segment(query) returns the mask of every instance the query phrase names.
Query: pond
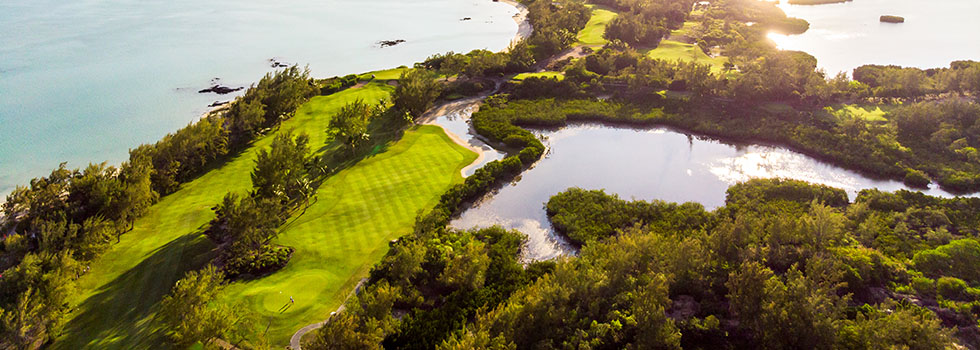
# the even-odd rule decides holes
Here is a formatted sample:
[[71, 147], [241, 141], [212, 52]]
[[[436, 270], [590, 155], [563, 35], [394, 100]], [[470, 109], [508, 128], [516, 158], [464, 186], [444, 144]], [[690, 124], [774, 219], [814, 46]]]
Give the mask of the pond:
[[[182, 0], [0, 0], [0, 121], [0, 203], [15, 185], [25, 185], [30, 178], [45, 175], [64, 160], [72, 167], [83, 167], [90, 162], [120, 162], [126, 158], [128, 149], [156, 140], [196, 119], [215, 101], [228, 101], [236, 95], [198, 94], [214, 82], [234, 87], [247, 86], [272, 69], [269, 58], [287, 64], [308, 65], [317, 78], [411, 65], [433, 54], [449, 51], [466, 52], [474, 49], [505, 50], [519, 29], [512, 16], [518, 12], [514, 6], [488, 0], [332, 0], [302, 1], [216, 0], [204, 1]], [[393, 47], [379, 48], [379, 40], [407, 40]]]
[[[855, 68], [865, 64], [892, 64], [923, 68], [948, 67], [953, 60], [980, 59], [980, 41], [975, 37], [980, 31], [980, 21], [975, 20], [980, 11], [980, 0], [856, 0], [835, 4], [813, 5], [789, 5], [786, 0], [781, 0], [780, 6], [789, 16], [801, 18], [810, 22], [810, 29], [802, 35], [769, 35], [781, 49], [806, 51], [818, 59], [818, 65], [832, 75], [842, 71], [849, 73]], [[905, 23], [897, 24], [879, 22], [880, 15], [895, 15], [905, 17]]]
[[[664, 128], [633, 129], [581, 123], [556, 130], [537, 130], [549, 149], [545, 157], [511, 183], [485, 197], [451, 223], [452, 227], [464, 229], [497, 225], [518, 230], [528, 235], [528, 243], [524, 258], [535, 260], [548, 259], [574, 251], [563, 238], [554, 233], [545, 213], [544, 204], [551, 196], [568, 188], [603, 189], [624, 199], [661, 200], [672, 202], [699, 202], [709, 210], [724, 205], [726, 189], [733, 184], [753, 178], [781, 178], [798, 179], [845, 189], [852, 200], [861, 189], [875, 188], [890, 191], [906, 188], [901, 182], [875, 180], [783, 148], [761, 145], [729, 144], [712, 139], [694, 136]], [[924, 192], [931, 195], [952, 196], [944, 191], [933, 189]]]
[[500, 160], [506, 157], [506, 153], [495, 149], [485, 142], [476, 133], [469, 122], [470, 118], [475, 111], [479, 109], [481, 102], [486, 95], [475, 98], [471, 98], [449, 103], [438, 108], [433, 112], [430, 121], [425, 122], [440, 126], [450, 135], [479, 155], [477, 160], [462, 170], [462, 176], [470, 176], [478, 169], [487, 163], [496, 160]]

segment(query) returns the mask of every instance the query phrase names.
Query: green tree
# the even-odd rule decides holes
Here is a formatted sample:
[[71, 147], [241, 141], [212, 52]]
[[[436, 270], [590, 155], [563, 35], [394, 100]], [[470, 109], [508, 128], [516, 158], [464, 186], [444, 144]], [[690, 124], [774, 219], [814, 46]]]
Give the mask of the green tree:
[[243, 98], [235, 101], [231, 106], [228, 112], [231, 123], [230, 127], [233, 134], [238, 135], [243, 139], [248, 139], [259, 131], [265, 122], [265, 116], [266, 114], [265, 107], [259, 99], [245, 99]]
[[374, 116], [375, 108], [369, 105], [359, 98], [345, 105], [331, 118], [327, 132], [339, 138], [344, 145], [353, 153], [361, 145], [369, 140], [368, 126], [370, 119]]
[[930, 310], [911, 305], [899, 305], [894, 302], [888, 302], [876, 308], [864, 307], [854, 320], [844, 320], [836, 348], [850, 350], [895, 349], [922, 350], [939, 349], [954, 349], [950, 331], [942, 329], [940, 320]]
[[222, 289], [224, 277], [214, 266], [210, 265], [201, 270], [189, 272], [173, 286], [170, 294], [163, 299], [160, 304], [160, 315], [164, 330], [170, 339], [179, 346], [185, 347], [198, 342], [208, 344], [217, 338], [230, 334], [236, 327], [246, 327], [250, 319], [247, 314], [243, 313], [244, 308], [235, 308], [224, 305], [217, 305], [213, 302]]
[[268, 150], [264, 149], [259, 152], [255, 161], [256, 165], [251, 175], [253, 186], [254, 195], [263, 198], [271, 198], [278, 199], [285, 203], [304, 198], [311, 193], [307, 170], [310, 163], [309, 137], [305, 134], [301, 134], [295, 137], [289, 131], [277, 135]]
[[282, 222], [282, 207], [279, 200], [249, 196], [241, 197], [229, 192], [215, 210], [217, 217], [212, 221], [208, 234], [210, 238], [221, 246], [224, 253], [233, 256], [238, 256], [257, 251], [278, 235], [278, 228]]
[[414, 119], [421, 116], [430, 108], [441, 93], [442, 87], [435, 79], [434, 74], [428, 70], [422, 69], [412, 69], [403, 73], [395, 90], [392, 96], [395, 108], [410, 113]]
[[391, 309], [400, 292], [399, 288], [390, 286], [385, 281], [368, 287], [358, 295], [353, 296], [345, 304], [347, 310], [332, 317], [321, 328], [315, 332], [311, 341], [303, 345], [303, 349], [320, 350], [335, 350], [378, 349], [386, 334], [394, 330], [395, 321], [391, 314]]

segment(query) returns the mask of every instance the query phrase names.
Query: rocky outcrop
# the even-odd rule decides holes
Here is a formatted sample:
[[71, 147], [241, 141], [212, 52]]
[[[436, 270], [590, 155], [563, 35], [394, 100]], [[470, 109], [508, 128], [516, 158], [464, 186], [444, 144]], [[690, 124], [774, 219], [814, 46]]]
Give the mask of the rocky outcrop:
[[226, 86], [218, 85], [213, 85], [211, 87], [197, 91], [200, 93], [212, 93], [212, 92], [217, 94], [222, 95], [242, 90], [244, 87], [238, 87], [234, 88]]
[[880, 22], [889, 23], [904, 23], [905, 21], [904, 17], [891, 15], [884, 15], [880, 16]]
[[274, 58], [270, 58], [268, 61], [270, 62], [270, 66], [273, 68], [285, 68], [289, 67], [289, 65], [283, 62], [279, 61]]
[[382, 48], [393, 46], [406, 42], [407, 41], [402, 39], [398, 39], [396, 40], [383, 40], [378, 42], [378, 45]]

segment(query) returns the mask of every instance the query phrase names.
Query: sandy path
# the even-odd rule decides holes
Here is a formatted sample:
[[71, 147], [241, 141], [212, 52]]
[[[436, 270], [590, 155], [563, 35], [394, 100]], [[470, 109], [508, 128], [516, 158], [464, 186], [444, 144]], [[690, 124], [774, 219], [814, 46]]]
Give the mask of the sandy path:
[[532, 69], [537, 72], [543, 72], [551, 68], [549, 67], [556, 62], [569, 58], [580, 58], [590, 55], [586, 51], [586, 47], [594, 50], [602, 46], [584, 46], [575, 46], [567, 49], [536, 64]]

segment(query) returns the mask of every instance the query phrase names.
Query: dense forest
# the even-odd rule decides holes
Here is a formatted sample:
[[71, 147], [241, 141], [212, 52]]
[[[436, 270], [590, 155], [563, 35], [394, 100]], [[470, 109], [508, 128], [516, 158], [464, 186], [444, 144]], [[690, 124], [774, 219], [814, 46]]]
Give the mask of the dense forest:
[[[752, 0], [591, 0], [620, 14], [605, 29], [609, 43], [580, 59], [548, 60], [573, 47], [592, 12], [582, 0], [526, 0], [534, 34], [504, 51], [436, 54], [401, 75], [390, 101], [354, 101], [330, 117], [328, 152], [314, 158], [307, 135], [279, 134], [268, 149], [259, 150], [248, 193], [229, 193], [213, 207], [216, 216], [204, 231], [217, 248], [209, 266], [187, 274], [160, 304], [160, 319], [175, 346], [214, 345], [217, 339], [251, 339], [250, 348], [264, 345], [253, 337], [259, 324], [244, 308], [213, 306], [219, 290], [230, 281], [260, 278], [285, 266], [295, 248], [273, 243], [284, 221], [318, 200], [315, 190], [327, 177], [369, 155], [373, 148], [391, 141], [438, 102], [492, 93], [471, 120], [474, 130], [509, 156], [489, 163], [443, 194], [434, 208], [419, 215], [413, 233], [391, 243], [389, 253], [372, 269], [365, 287], [303, 345], [308, 349], [438, 348], [563, 349], [737, 349], [847, 349], [980, 347], [980, 241], [980, 199], [938, 199], [915, 192], [862, 191], [852, 204], [842, 190], [793, 181], [756, 180], [730, 187], [725, 207], [708, 212], [697, 203], [629, 202], [596, 190], [568, 189], [544, 204], [554, 228], [581, 248], [577, 256], [537, 263], [519, 260], [525, 235], [496, 227], [459, 231], [447, 228], [450, 219], [484, 196], [517, 177], [545, 154], [545, 146], [527, 127], [558, 127], [577, 120], [646, 126], [665, 125], [729, 140], [773, 142], [876, 177], [904, 180], [910, 187], [925, 188], [933, 182], [952, 192], [980, 192], [980, 62], [958, 61], [938, 70], [870, 65], [829, 77], [808, 53], [777, 50], [766, 38], [767, 32], [804, 33], [807, 22], [787, 16], [772, 3]], [[59, 334], [77, 278], [158, 200], [249, 147], [317, 94], [329, 95], [356, 85], [357, 75], [314, 80], [304, 68], [292, 67], [266, 75], [226, 109], [133, 151], [122, 165], [93, 164], [79, 170], [62, 166], [12, 193], [3, 205], [0, 295], [0, 349], [37, 349]], [[644, 54], [681, 27], [691, 44], [728, 60], [721, 68], [693, 62], [660, 60]], [[532, 71], [560, 72], [564, 79], [531, 77], [518, 82], [505, 77]], [[846, 106], [883, 107], [883, 118], [870, 119]]]

